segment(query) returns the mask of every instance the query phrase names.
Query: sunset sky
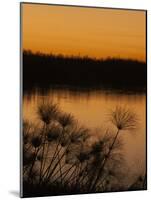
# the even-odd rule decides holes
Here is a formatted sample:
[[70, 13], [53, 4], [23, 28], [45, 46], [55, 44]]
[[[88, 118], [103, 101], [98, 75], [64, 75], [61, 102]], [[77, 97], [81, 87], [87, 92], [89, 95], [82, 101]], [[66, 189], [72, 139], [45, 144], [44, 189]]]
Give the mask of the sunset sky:
[[61, 54], [71, 56], [69, 55], [90, 56], [88, 57], [105, 58], [110, 57], [135, 59], [145, 61], [146, 59], [146, 11], [122, 10], [113, 9], [91, 8], [78, 7], [45, 5], [33, 4], [22, 4], [22, 27], [23, 49], [29, 49], [35, 52], [39, 51], [45, 53]]

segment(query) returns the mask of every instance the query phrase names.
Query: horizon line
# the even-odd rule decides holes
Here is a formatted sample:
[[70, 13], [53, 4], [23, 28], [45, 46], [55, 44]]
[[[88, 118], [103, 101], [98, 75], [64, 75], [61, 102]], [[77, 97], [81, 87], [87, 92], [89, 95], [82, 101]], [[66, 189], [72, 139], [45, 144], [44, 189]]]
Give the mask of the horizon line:
[[136, 59], [131, 58], [127, 58], [125, 57], [121, 58], [120, 56], [118, 57], [109, 57], [111, 56], [106, 57], [102, 57], [98, 58], [93, 56], [84, 55], [80, 55], [80, 53], [76, 55], [70, 54], [72, 55], [68, 55], [59, 53], [57, 54], [58, 53], [48, 52], [50, 53], [43, 52], [39, 50], [35, 51], [33, 51], [30, 49], [22, 49], [22, 53], [27, 52], [34, 55], [48, 56], [48, 57], [52, 56], [56, 57], [60, 57], [69, 59], [74, 58], [82, 59], [85, 58], [90, 60], [99, 61], [113, 60], [117, 60], [130, 61], [142, 63], [146, 64], [146, 60], [141, 60], [134, 58]]

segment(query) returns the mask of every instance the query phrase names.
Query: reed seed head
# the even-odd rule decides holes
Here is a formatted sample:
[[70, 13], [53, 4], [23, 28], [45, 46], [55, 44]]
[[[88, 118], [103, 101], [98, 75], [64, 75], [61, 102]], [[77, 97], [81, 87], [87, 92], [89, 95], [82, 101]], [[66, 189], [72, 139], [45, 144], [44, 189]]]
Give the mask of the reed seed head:
[[131, 111], [131, 110], [118, 106], [111, 112], [111, 115], [110, 119], [113, 124], [118, 128], [116, 129], [123, 130], [131, 130], [136, 128], [138, 121], [136, 114]]

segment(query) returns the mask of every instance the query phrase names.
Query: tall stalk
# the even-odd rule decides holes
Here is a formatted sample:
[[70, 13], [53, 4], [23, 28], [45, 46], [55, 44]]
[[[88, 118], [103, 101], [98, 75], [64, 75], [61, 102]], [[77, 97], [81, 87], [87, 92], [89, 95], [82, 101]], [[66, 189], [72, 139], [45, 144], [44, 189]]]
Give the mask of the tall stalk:
[[59, 155], [59, 154], [62, 149], [62, 145], [59, 149], [60, 142], [64, 134], [64, 128], [62, 131], [62, 134], [61, 134], [56, 146], [56, 149], [55, 150], [52, 158], [49, 165], [48, 166], [43, 175], [42, 178], [45, 178], [43, 177], [47, 178], [49, 174], [49, 172], [53, 163]]
[[[62, 177], [65, 181], [65, 179], [66, 177], [69, 173], [74, 166], [75, 168], [75, 164], [74, 164], [70, 166], [67, 170], [62, 173]], [[59, 176], [52, 182], [54, 182], [58, 181], [61, 177], [61, 176]], [[74, 170], [73, 171], [74, 173]], [[66, 184], [66, 181], [65, 182]]]
[[43, 137], [44, 137], [42, 149], [42, 159], [40, 165], [40, 170], [39, 179], [39, 183], [41, 181], [42, 171], [44, 159], [45, 147], [46, 143], [45, 145], [46, 139], [46, 134], [47, 124], [44, 123], [43, 132]]
[[120, 132], [120, 130], [118, 129], [116, 134], [110, 147], [109, 150], [108, 154], [105, 156], [103, 163], [100, 168], [98, 172], [98, 174], [94, 182], [94, 184], [93, 182], [90, 188], [90, 191], [93, 191], [98, 182], [103, 169], [104, 169], [106, 163], [109, 158], [112, 151], [115, 143]]
[[36, 148], [38, 149], [35, 148], [34, 153], [34, 158], [29, 171], [28, 178], [28, 182], [30, 180], [30, 176], [31, 176], [34, 165], [36, 161], [37, 155], [40, 149], [40, 147]]
[[60, 158], [55, 165], [49, 174], [47, 178], [47, 180], [49, 180], [56, 168], [63, 158], [65, 156], [66, 152], [65, 150], [64, 152]]

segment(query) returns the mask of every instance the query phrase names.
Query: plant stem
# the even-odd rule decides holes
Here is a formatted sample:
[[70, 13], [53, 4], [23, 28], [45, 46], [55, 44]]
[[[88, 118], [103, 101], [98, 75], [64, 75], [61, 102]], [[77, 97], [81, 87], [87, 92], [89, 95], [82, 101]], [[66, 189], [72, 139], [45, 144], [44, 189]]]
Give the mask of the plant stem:
[[57, 157], [57, 156], [60, 152], [62, 148], [62, 147], [59, 149], [58, 150], [60, 143], [61, 139], [64, 134], [64, 130], [63, 128], [62, 133], [56, 146], [56, 148], [50, 163], [45, 171], [43, 175], [43, 178], [46, 174], [46, 178], [48, 176], [49, 172], [50, 169], [53, 163]]
[[93, 182], [92, 185], [90, 189], [90, 191], [93, 191], [98, 182], [99, 179], [103, 169], [104, 168], [107, 161], [112, 151], [114, 145], [117, 139], [118, 135], [120, 131], [119, 129], [118, 129], [116, 134], [110, 147], [109, 150], [108, 154], [107, 154], [101, 167], [99, 170], [98, 174], [95, 181], [94, 180], [94, 184]]
[[[66, 149], [60, 158], [51, 171], [47, 177], [47, 182], [49, 180], [55, 170], [59, 163], [60, 161], [61, 163], [61, 161], [65, 155], [66, 153]], [[68, 148], [70, 145], [70, 143], [67, 148], [68, 150]]]
[[44, 158], [45, 146], [46, 137], [45, 133], [47, 126], [48, 125], [44, 124], [43, 131], [44, 139], [42, 149], [42, 159], [40, 165], [41, 163], [40, 168], [39, 181], [40, 183], [42, 174], [43, 162]]

